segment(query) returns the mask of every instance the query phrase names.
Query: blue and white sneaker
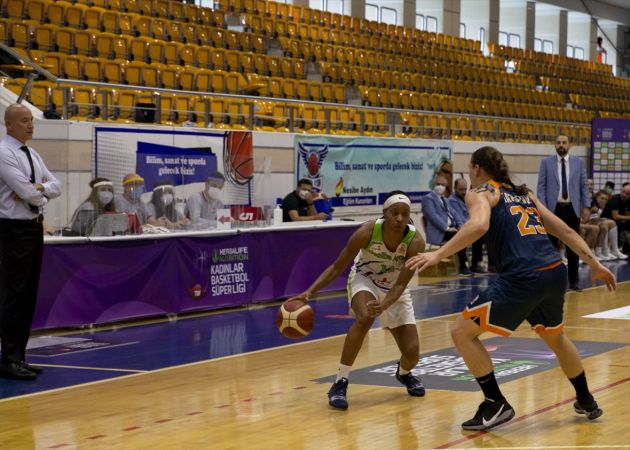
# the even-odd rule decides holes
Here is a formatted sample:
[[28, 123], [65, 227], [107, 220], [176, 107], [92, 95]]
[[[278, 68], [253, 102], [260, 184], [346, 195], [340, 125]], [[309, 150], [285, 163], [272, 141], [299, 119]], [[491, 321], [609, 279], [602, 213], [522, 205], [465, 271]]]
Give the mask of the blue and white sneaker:
[[402, 385], [406, 386], [408, 394], [412, 396], [419, 397], [423, 397], [425, 394], [425, 389], [421, 379], [409, 373], [405, 375], [400, 375], [400, 363], [399, 361], [395, 377]]
[[329, 405], [334, 408], [344, 410], [348, 409], [348, 404], [346, 396], [347, 392], [348, 382], [347, 378], [343, 377], [334, 383], [333, 384], [328, 393]]

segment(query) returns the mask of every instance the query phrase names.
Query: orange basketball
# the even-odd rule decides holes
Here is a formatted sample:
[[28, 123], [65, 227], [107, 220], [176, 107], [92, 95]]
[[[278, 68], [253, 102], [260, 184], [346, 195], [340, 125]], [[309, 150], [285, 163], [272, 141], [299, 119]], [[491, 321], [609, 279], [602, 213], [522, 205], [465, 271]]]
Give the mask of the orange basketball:
[[283, 335], [293, 339], [299, 339], [309, 334], [314, 326], [314, 313], [309, 304], [300, 300], [288, 300], [281, 305], [276, 314], [276, 324], [279, 330]]

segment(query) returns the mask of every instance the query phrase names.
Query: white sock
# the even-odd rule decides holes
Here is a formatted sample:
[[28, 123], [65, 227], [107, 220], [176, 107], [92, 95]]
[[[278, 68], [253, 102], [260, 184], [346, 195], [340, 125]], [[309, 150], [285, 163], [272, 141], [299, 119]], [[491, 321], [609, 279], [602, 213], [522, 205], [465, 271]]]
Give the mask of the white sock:
[[618, 230], [616, 226], [609, 230], [608, 235], [608, 245], [610, 250], [613, 254], [614, 255], [619, 252], [618, 247]]
[[348, 379], [352, 366], [348, 365], [340, 364], [338, 370], [336, 381], [338, 381], [342, 378], [344, 378]]
[[402, 366], [399, 366], [399, 374], [402, 375], [406, 375], [410, 373], [410, 371], [403, 369]]

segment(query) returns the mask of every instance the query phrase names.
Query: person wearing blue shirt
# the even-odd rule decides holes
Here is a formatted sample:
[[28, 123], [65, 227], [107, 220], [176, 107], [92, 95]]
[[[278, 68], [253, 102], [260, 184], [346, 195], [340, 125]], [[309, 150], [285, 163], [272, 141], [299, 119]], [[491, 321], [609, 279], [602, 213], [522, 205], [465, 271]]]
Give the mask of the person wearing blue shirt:
[[[456, 234], [458, 230], [463, 224], [453, 213], [449, 207], [444, 195], [446, 191], [447, 182], [444, 176], [439, 175], [434, 179], [433, 191], [426, 195], [422, 199], [422, 210], [426, 236], [426, 242], [435, 245], [442, 245]], [[459, 268], [459, 274], [463, 276], [472, 276], [472, 272], [468, 269], [466, 258], [466, 248], [458, 252]]]
[[[457, 178], [454, 182], [454, 189], [452, 194], [448, 197], [447, 201], [450, 208], [457, 221], [463, 224], [470, 218], [464, 200], [468, 189], [466, 180], [463, 178]], [[485, 271], [480, 265], [483, 258], [483, 238], [482, 238], [472, 244], [472, 255], [470, 271], [474, 273], [485, 273]], [[489, 260], [489, 266], [491, 265]]]

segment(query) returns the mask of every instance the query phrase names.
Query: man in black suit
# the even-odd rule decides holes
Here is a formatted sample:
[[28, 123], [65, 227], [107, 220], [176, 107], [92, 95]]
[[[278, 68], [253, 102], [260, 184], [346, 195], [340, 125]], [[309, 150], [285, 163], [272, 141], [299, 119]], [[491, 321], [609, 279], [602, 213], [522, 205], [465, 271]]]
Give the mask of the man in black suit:
[[52, 198], [58, 197], [61, 191], [59, 182], [46, 167], [38, 153], [25, 144], [33, 136], [33, 116], [28, 108], [18, 103], [7, 107], [4, 118], [8, 134], [0, 142], [0, 330], [1, 348], [0, 377], [24, 380], [34, 380], [40, 372], [41, 368], [27, 364], [25, 360], [26, 347], [35, 310], [43, 252], [43, 222], [42, 207]]

